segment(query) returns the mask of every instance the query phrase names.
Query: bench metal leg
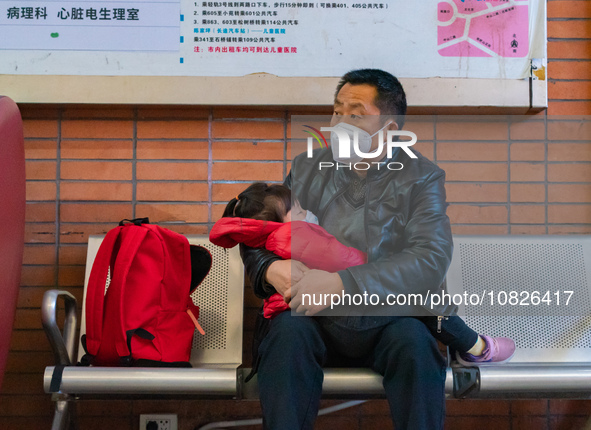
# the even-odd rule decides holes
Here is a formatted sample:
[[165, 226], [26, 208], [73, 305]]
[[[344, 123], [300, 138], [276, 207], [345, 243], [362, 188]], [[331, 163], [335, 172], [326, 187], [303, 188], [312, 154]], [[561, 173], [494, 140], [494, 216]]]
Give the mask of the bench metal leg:
[[65, 395], [54, 395], [55, 407], [53, 420], [51, 430], [77, 430], [78, 428], [76, 416], [75, 404], [72, 397]]
[[56, 403], [53, 421], [52, 430], [67, 430], [67, 426], [69, 422], [69, 402], [64, 400], [58, 400]]

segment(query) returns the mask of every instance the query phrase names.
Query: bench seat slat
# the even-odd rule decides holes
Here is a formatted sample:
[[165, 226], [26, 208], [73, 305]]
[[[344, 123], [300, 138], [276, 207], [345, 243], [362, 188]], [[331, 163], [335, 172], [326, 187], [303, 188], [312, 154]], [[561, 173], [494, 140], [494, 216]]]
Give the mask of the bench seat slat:
[[[246, 399], [258, 399], [258, 391], [256, 387], [256, 378], [238, 388], [237, 384], [250, 369], [205, 369], [141, 368], [66, 367], [63, 372], [60, 392], [64, 394], [128, 394], [132, 395], [151, 394], [173, 395], [178, 394], [236, 396]], [[534, 398], [539, 397], [567, 397], [586, 398], [591, 397], [591, 365], [576, 364], [549, 364], [480, 366], [480, 389], [474, 397], [492, 397], [510, 394], [516, 397]], [[356, 396], [360, 398], [384, 396], [381, 376], [368, 369], [334, 368], [325, 370], [323, 389], [323, 395], [327, 397]], [[447, 395], [453, 395], [453, 371], [458, 369], [448, 368], [445, 389]], [[48, 392], [55, 367], [47, 367], [44, 376], [44, 389]]]
[[521, 393], [542, 394], [546, 397], [553, 397], [553, 393], [586, 393], [586, 397], [591, 396], [591, 365], [587, 365], [562, 363], [545, 365], [534, 364], [530, 365], [524, 364], [489, 366], [480, 366], [480, 393], [484, 395], [498, 393]]
[[[237, 369], [152, 368], [84, 367], [64, 367], [59, 391], [64, 394], [191, 394], [216, 395], [230, 395], [235, 396], [237, 391]], [[51, 381], [55, 367], [51, 366], [46, 368], [44, 376], [44, 390], [49, 394]]]

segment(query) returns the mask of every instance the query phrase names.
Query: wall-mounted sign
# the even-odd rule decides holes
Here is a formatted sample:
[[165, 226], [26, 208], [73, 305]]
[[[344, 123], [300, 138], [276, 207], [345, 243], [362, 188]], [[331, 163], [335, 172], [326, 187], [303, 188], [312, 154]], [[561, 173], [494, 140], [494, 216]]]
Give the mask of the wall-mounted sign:
[[386, 69], [403, 78], [455, 77], [505, 79], [520, 79], [530, 76], [531, 58], [545, 58], [545, 13], [543, 0], [402, 0], [318, 2], [247, 1], [130, 0], [1, 0], [0, 8], [0, 74], [100, 75], [129, 76], [241, 76], [254, 73], [267, 73], [279, 76], [338, 76], [352, 68], [373, 67]]

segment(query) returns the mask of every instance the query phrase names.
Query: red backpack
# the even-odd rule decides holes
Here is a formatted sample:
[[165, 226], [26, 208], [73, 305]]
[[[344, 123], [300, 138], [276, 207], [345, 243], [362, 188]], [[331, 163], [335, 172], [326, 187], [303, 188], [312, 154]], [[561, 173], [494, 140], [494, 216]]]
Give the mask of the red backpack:
[[118, 227], [109, 231], [101, 244], [92, 267], [86, 293], [86, 335], [81, 339], [87, 354], [81, 360], [81, 364], [103, 366], [175, 366], [190, 367], [189, 361], [194, 331], [196, 327], [203, 333], [197, 321], [200, 309], [193, 304], [190, 294], [205, 277], [211, 266], [211, 255], [204, 247], [190, 245], [185, 236], [155, 225], [149, 225], [147, 217], [120, 223]]

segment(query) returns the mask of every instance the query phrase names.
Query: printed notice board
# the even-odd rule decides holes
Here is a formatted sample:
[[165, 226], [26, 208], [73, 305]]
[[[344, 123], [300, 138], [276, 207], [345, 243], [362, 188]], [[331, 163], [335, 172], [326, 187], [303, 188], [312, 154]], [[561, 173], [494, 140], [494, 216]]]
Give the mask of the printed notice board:
[[375, 67], [391, 71], [401, 78], [463, 78], [518, 79], [529, 77], [532, 59], [545, 59], [545, 2], [541, 0], [404, 0], [318, 2], [150, 0], [0, 0], [0, 74], [13, 75], [180, 76], [237, 77], [257, 73], [266, 73], [284, 77], [324, 77], [339, 76], [352, 68]]

